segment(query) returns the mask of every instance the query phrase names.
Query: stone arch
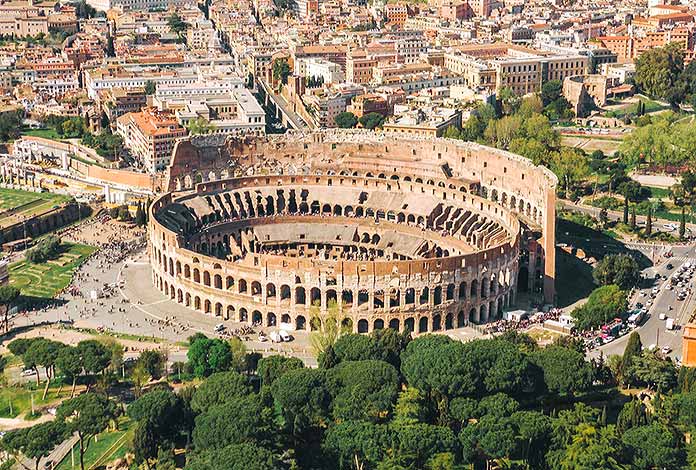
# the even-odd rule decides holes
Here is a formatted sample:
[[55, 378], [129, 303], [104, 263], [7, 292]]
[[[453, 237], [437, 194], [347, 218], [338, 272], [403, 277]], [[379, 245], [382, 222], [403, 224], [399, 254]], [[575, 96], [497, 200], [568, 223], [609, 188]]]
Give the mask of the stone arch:
[[268, 312], [266, 318], [266, 325], [269, 327], [275, 326], [277, 321], [276, 316], [274, 312]]
[[251, 286], [251, 295], [254, 296], [260, 296], [262, 292], [262, 290], [261, 283], [257, 281], [252, 281]]
[[440, 313], [433, 315], [432, 320], [432, 331], [440, 331], [442, 328], [442, 321]]
[[448, 312], [445, 317], [445, 330], [449, 330], [454, 328], [453, 319], [453, 314], [450, 312]]
[[252, 313], [251, 319], [253, 324], [256, 325], [262, 325], [263, 323], [263, 317], [260, 311], [256, 310], [255, 309]]
[[298, 315], [295, 320], [295, 329], [298, 330], [305, 330], [306, 328], [306, 320], [304, 316], [302, 315]]
[[384, 320], [380, 318], [378, 318], [374, 320], [373, 325], [373, 330], [379, 330], [384, 329]]
[[200, 283], [200, 272], [198, 268], [194, 268], [193, 273], [193, 281], [197, 283]]
[[295, 304], [298, 305], [302, 305], [306, 304], [306, 297], [305, 288], [301, 286], [297, 286], [295, 289]]
[[266, 300], [275, 300], [276, 298], [276, 288], [274, 284], [272, 283], [267, 283], [266, 288]]
[[466, 322], [465, 315], [463, 311], [459, 311], [459, 312], [457, 315], [457, 328], [461, 328], [465, 326]]
[[369, 325], [367, 320], [365, 319], [360, 319], [357, 324], [357, 329], [358, 333], [367, 333], [369, 330]]
[[418, 329], [418, 333], [423, 333], [428, 332], [428, 317], [422, 316], [419, 320]]
[[241, 294], [246, 294], [247, 292], [247, 281], [243, 279], [240, 279], [238, 283], [238, 292]]
[[217, 289], [222, 289], [222, 276], [218, 274], [215, 274], [214, 277], [214, 287]]
[[388, 326], [389, 328], [398, 331], [400, 330], [400, 323], [399, 319], [395, 318], [394, 318], [390, 320]]

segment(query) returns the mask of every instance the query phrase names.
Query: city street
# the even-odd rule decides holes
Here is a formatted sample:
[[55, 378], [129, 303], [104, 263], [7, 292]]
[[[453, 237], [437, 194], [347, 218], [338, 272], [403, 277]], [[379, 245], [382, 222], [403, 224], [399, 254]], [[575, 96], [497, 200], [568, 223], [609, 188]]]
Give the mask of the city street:
[[[696, 246], [674, 247], [672, 258], [663, 259], [658, 264], [643, 271], [644, 275], [649, 279], [653, 279], [656, 273], [662, 277], [655, 285], [661, 287], [653, 303], [643, 324], [637, 329], [644, 347], [654, 345], [659, 348], [667, 346], [672, 349], [670, 356], [680, 360], [682, 352], [681, 348], [682, 326], [688, 322], [696, 307], [696, 298], [692, 292], [696, 286], [696, 278], [690, 281], [691, 292], [684, 301], [677, 301], [677, 293], [675, 289], [669, 290], [663, 288], [669, 280], [664, 277], [669, 277], [683, 265], [688, 262], [692, 264], [696, 263]], [[598, 357], [600, 350], [605, 356], [623, 353], [629, 335], [626, 335], [589, 353], [591, 357]], [[634, 309], [637, 302], [645, 304], [654, 285], [647, 285], [641, 289], [646, 295], [636, 294], [631, 300], [629, 308]], [[674, 318], [676, 329], [668, 332], [665, 327], [666, 320], [659, 320], [660, 313], [665, 313], [667, 317]], [[667, 264], [673, 264], [672, 270], [667, 268]], [[672, 306], [673, 310], [668, 309]]]

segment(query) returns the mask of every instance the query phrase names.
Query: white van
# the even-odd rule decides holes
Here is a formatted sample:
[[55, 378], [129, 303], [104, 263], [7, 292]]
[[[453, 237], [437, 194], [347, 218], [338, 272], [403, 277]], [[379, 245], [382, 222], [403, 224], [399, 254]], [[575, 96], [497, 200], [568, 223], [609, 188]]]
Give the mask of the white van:
[[282, 341], [287, 342], [291, 341], [292, 338], [291, 337], [287, 331], [283, 330], [279, 330], [279, 332], [278, 333]]

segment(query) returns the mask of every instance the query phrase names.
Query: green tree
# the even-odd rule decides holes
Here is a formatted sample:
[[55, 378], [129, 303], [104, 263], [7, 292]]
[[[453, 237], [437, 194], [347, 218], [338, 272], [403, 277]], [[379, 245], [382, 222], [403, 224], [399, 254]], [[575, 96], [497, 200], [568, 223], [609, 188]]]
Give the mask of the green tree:
[[571, 443], [566, 450], [560, 466], [561, 470], [579, 470], [592, 469], [615, 470], [625, 470], [624, 466], [619, 463], [620, 445], [613, 426], [601, 428], [584, 423], [579, 425]]
[[62, 422], [47, 422], [32, 426], [31, 428], [11, 431], [9, 436], [4, 436], [1, 442], [8, 452], [16, 454], [21, 452], [25, 457], [34, 460], [35, 470], [39, 470], [39, 463], [41, 459], [47, 457], [57, 445], [61, 443], [68, 435], [66, 427]]
[[189, 24], [182, 20], [182, 18], [176, 13], [172, 13], [167, 19], [167, 23], [171, 31], [176, 34], [181, 38], [182, 36], [190, 26]]
[[187, 128], [190, 135], [203, 135], [211, 133], [214, 129], [214, 126], [207, 120], [203, 117], [200, 116], [188, 122]]
[[326, 384], [325, 372], [321, 370], [304, 368], [289, 371], [274, 381], [271, 387], [272, 395], [279, 407], [287, 427], [294, 436], [299, 436], [308, 428], [316, 426], [325, 421], [330, 403], [330, 396]]
[[145, 83], [144, 91], [145, 95], [149, 95], [147, 96], [154, 95], [156, 92], [156, 85], [153, 81], [149, 80]]
[[665, 393], [675, 388], [677, 384], [677, 374], [675, 366], [669, 359], [663, 359], [652, 351], [646, 351], [640, 356], [634, 357], [630, 375], [634, 384], [639, 385], [645, 385], [650, 389]]
[[115, 404], [103, 395], [89, 392], [62, 402], [58, 407], [56, 415], [59, 422], [64, 422], [69, 432], [77, 434], [80, 446], [79, 451], [80, 469], [84, 470], [84, 455], [93, 437], [106, 429], [109, 424], [117, 415]]
[[248, 395], [251, 390], [246, 377], [234, 371], [216, 373], [207, 378], [196, 390], [192, 397], [191, 404], [192, 409], [197, 412], [204, 412], [209, 408], [216, 405], [225, 405], [229, 400], [234, 400], [238, 397]]
[[3, 330], [6, 334], [9, 330], [9, 313], [15, 301], [19, 298], [20, 292], [16, 287], [8, 285], [0, 286], [0, 308], [3, 313]]
[[257, 397], [252, 395], [244, 397], [238, 397], [223, 405], [218, 405], [211, 407], [204, 413], [196, 416], [193, 434], [193, 444], [198, 451], [211, 448], [221, 448], [227, 445], [251, 441], [259, 441], [264, 438], [263, 434], [267, 429], [268, 425], [264, 423], [265, 415]]
[[252, 443], [241, 443], [227, 446], [221, 449], [210, 449], [193, 455], [186, 465], [186, 470], [274, 470], [279, 468], [273, 457], [272, 453], [268, 450]]
[[551, 164], [551, 170], [555, 173], [566, 193], [575, 187], [575, 185], [588, 176], [590, 172], [588, 161], [583, 155], [575, 149], [565, 147], [559, 152], [553, 154]]
[[652, 207], [649, 207], [648, 210], [646, 225], [645, 230], [645, 235], [649, 237], [652, 235]]
[[206, 377], [213, 373], [225, 371], [230, 369], [232, 362], [232, 351], [229, 343], [220, 339], [211, 339], [204, 337], [197, 339], [192, 343], [187, 353], [188, 360], [194, 374], [198, 377]]
[[138, 358], [138, 363], [140, 363], [146, 372], [154, 379], [160, 379], [164, 374], [166, 370], [166, 357], [161, 351], [153, 350], [144, 350]]
[[273, 79], [283, 84], [287, 84], [287, 77], [291, 74], [291, 70], [289, 65], [286, 59], [280, 59], [275, 61], [274, 62], [272, 68]]
[[543, 106], [547, 106], [562, 97], [562, 82], [559, 80], [549, 80], [542, 85], [540, 94]]
[[258, 364], [258, 375], [261, 379], [261, 383], [266, 386], [270, 386], [277, 379], [287, 372], [291, 370], [299, 369], [304, 367], [304, 363], [299, 358], [276, 355], [272, 355], [261, 358]]
[[85, 372], [89, 374], [96, 374], [101, 373], [109, 366], [112, 356], [111, 351], [98, 340], [85, 340], [77, 343], [77, 348], [79, 351], [82, 359]]
[[335, 123], [337, 127], [346, 129], [353, 128], [357, 125], [358, 121], [357, 117], [353, 113], [349, 112], [342, 112], [335, 116]]
[[375, 112], [371, 112], [364, 115], [360, 117], [359, 121], [362, 126], [367, 129], [374, 129], [378, 127], [381, 127], [385, 119], [383, 115]]
[[550, 346], [537, 351], [532, 354], [532, 361], [540, 367], [543, 372], [544, 381], [548, 390], [554, 393], [567, 394], [572, 394], [589, 389], [592, 383], [593, 376], [593, 372], [589, 363], [585, 361], [584, 355], [575, 350], [556, 346]]
[[631, 229], [632, 230], [636, 230], [637, 225], [636, 222], [636, 207], [634, 204], [631, 209], [631, 215], [629, 225]]
[[398, 373], [392, 365], [380, 360], [366, 360], [362, 361], [346, 361], [342, 362], [327, 372], [327, 385], [333, 397], [332, 410], [336, 420], [378, 420], [384, 417], [393, 407], [397, 397], [399, 389]]
[[624, 290], [628, 290], [636, 286], [639, 282], [641, 277], [639, 265], [631, 255], [619, 254], [613, 254], [606, 256], [599, 261], [593, 270], [593, 278], [596, 284], [603, 286], [613, 284], [617, 285]]
[[651, 424], [632, 428], [623, 433], [622, 440], [632, 458], [632, 468], [639, 470], [649, 470], [653, 469], [676, 470], [684, 468], [685, 460], [685, 454], [681, 444], [681, 440], [674, 431], [659, 423]]
[[333, 425], [327, 430], [322, 446], [333, 462], [336, 462], [339, 469], [367, 468], [374, 468], [387, 457], [387, 452], [393, 439], [393, 430], [386, 425], [382, 425], [360, 421], [344, 421]]
[[[629, 335], [628, 342], [624, 351], [621, 362], [621, 371], [624, 379], [627, 379], [626, 375], [633, 369], [634, 358], [640, 356], [642, 349], [642, 344], [639, 333], [634, 331]], [[621, 382], [617, 376], [617, 380], [620, 384]]]
[[654, 98], [666, 100], [672, 103], [680, 103], [684, 97], [683, 85], [680, 81], [680, 77], [684, 69], [684, 60], [682, 46], [677, 43], [671, 43], [665, 46], [653, 48], [640, 55], [636, 60], [636, 72], [634, 81], [640, 91], [649, 95]]
[[586, 304], [573, 310], [572, 315], [576, 320], [576, 327], [580, 330], [585, 330], [598, 327], [606, 323], [610, 320], [624, 313], [627, 308], [627, 299], [626, 292], [622, 290], [616, 285], [607, 285], [595, 289], [590, 295]]
[[686, 232], [686, 221], [685, 208], [683, 207], [682, 206], [681, 211], [680, 222], [678, 235], [681, 240], [683, 240]]
[[147, 224], [146, 219], [145, 212], [143, 208], [141, 203], [139, 203], [136, 212], [135, 218], [135, 222], [137, 226], [143, 227]]

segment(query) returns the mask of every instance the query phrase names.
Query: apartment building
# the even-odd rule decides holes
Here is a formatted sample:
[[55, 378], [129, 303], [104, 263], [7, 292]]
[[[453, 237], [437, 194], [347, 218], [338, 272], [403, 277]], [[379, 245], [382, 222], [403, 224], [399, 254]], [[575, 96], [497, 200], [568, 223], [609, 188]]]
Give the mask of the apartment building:
[[179, 97], [171, 98], [154, 98], [153, 103], [159, 109], [173, 112], [179, 124], [187, 128], [192, 121], [201, 118], [208, 122], [212, 129], [211, 134], [252, 134], [261, 135], [265, 134], [265, 112], [250, 91], [246, 89], [240, 89], [224, 94], [202, 98], [195, 98], [191, 99]]
[[303, 58], [295, 61], [294, 68], [294, 74], [303, 77], [313, 77], [317, 78], [321, 77], [326, 84], [337, 83], [342, 83], [346, 81], [346, 76], [343, 70], [338, 64], [319, 58]]
[[104, 112], [115, 128], [117, 118], [125, 114], [135, 112], [139, 112], [142, 108], [146, 107], [147, 99], [143, 88], [133, 88], [127, 89], [118, 87], [100, 91], [97, 101], [100, 111]]
[[511, 88], [515, 94], [522, 95], [539, 91], [543, 83], [550, 80], [558, 80], [563, 81], [566, 77], [587, 74], [589, 70], [589, 57], [578, 54], [556, 54], [523, 47], [500, 43], [496, 44], [468, 46], [460, 47], [445, 54], [444, 64], [445, 68], [462, 76], [466, 85], [475, 90], [482, 89], [498, 92], [503, 88]]
[[144, 88], [148, 82], [154, 82], [159, 93], [160, 88], [171, 96], [184, 94], [191, 95], [201, 95], [225, 92], [244, 87], [244, 82], [229, 65], [199, 65], [191, 64], [191, 66], [173, 67], [148, 66], [136, 65], [131, 66], [115, 65], [86, 70], [84, 73], [85, 85], [89, 98], [96, 99], [99, 91], [113, 87], [130, 88]]
[[391, 4], [387, 4], [384, 9], [385, 16], [388, 23], [392, 24], [400, 28], [403, 28], [408, 17], [408, 8], [406, 4], [400, 3], [395, 3]]
[[413, 109], [406, 105], [396, 105], [394, 111], [394, 116], [382, 125], [385, 133], [389, 132], [413, 136], [432, 137], [441, 137], [449, 127], [461, 128], [461, 111], [455, 109], [435, 106], [423, 107]]
[[146, 108], [139, 112], [127, 113], [117, 119], [117, 132], [123, 138], [125, 146], [131, 151], [133, 155], [141, 161], [148, 172], [153, 173], [163, 170], [169, 165], [173, 149], [177, 140], [187, 135], [187, 130], [179, 124], [173, 113], [160, 111], [154, 108]]
[[378, 65], [378, 59], [373, 56], [368, 56], [366, 52], [362, 51], [351, 51], [347, 57], [346, 66], [346, 82], [353, 84], [367, 84], [371, 82], [373, 77], [373, 68]]

